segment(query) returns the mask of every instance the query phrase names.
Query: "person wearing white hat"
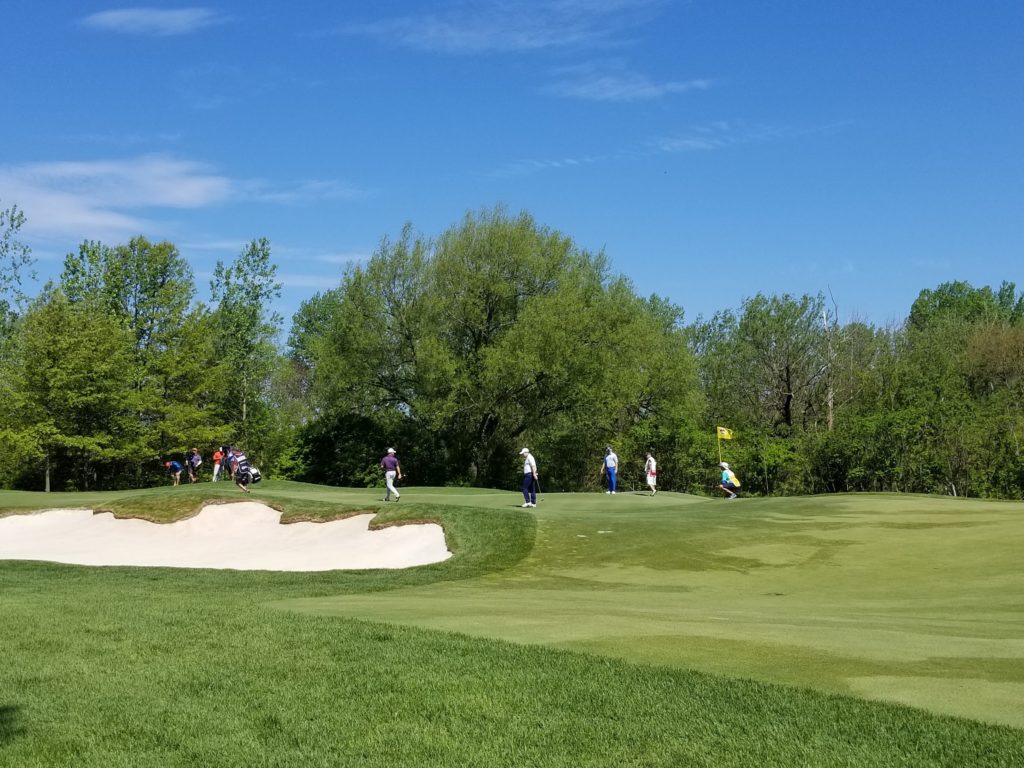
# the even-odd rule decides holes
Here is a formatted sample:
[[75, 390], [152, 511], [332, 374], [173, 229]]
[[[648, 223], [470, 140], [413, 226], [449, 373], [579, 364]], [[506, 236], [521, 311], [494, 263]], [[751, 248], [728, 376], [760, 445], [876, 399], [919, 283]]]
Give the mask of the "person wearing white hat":
[[602, 465], [602, 473], [607, 476], [608, 489], [606, 493], [615, 495], [617, 487], [617, 474], [619, 462], [618, 457], [611, 446], [607, 446], [605, 450], [605, 456]]
[[524, 459], [522, 491], [524, 498], [523, 508], [536, 507], [537, 489], [537, 479], [539, 475], [536, 461], [528, 449], [524, 447], [519, 453]]
[[657, 463], [651, 452], [646, 453], [645, 469], [647, 484], [651, 490], [652, 496], [656, 494], [657, 490], [656, 486], [657, 480]]
[[400, 495], [394, 485], [395, 478], [401, 479], [402, 475], [400, 465], [394, 448], [388, 448], [385, 457], [382, 458], [380, 465], [384, 471], [387, 491], [383, 501], [388, 502], [392, 494], [394, 494], [396, 503], [400, 499]]
[[737, 493], [741, 484], [739, 480], [729, 467], [728, 462], [721, 462], [719, 466], [722, 468], [720, 488], [726, 493], [729, 500], [737, 498]]

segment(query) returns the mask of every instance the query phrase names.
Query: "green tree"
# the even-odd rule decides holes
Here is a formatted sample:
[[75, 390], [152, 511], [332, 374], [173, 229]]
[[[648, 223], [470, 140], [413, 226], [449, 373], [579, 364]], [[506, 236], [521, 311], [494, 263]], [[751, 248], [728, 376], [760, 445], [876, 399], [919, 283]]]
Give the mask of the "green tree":
[[824, 398], [829, 359], [827, 352], [827, 328], [823, 325], [824, 301], [822, 296], [757, 296], [744, 300], [739, 316], [727, 311], [718, 314], [696, 332], [702, 357], [703, 379], [708, 387], [713, 417], [720, 422], [739, 423], [764, 429], [788, 431], [798, 425], [805, 428], [822, 420], [825, 415]]
[[191, 445], [212, 446], [224, 430], [209, 404], [218, 382], [208, 372], [214, 360], [211, 326], [206, 308], [193, 304], [195, 289], [191, 268], [171, 242], [152, 243], [140, 235], [121, 245], [109, 247], [97, 242], [84, 242], [77, 252], [66, 256], [60, 286], [72, 302], [112, 317], [131, 335], [133, 346], [134, 377], [129, 384], [137, 395], [139, 428], [135, 447], [136, 463], [130, 468], [136, 485], [154, 478], [160, 457], [185, 453]]
[[[632, 434], [640, 422], [659, 416], [670, 430], [677, 387], [696, 393], [695, 372], [676, 309], [661, 300], [640, 300], [626, 279], [610, 276], [605, 258], [578, 249], [567, 236], [538, 225], [527, 213], [512, 217], [500, 209], [469, 215], [434, 241], [415, 235], [407, 226], [397, 242], [384, 241], [369, 263], [348, 270], [339, 289], [300, 310], [302, 332], [293, 337], [293, 355], [310, 359], [322, 426], [332, 422], [340, 440], [351, 441], [368, 432], [366, 418], [389, 440], [399, 434], [443, 459], [430, 469], [441, 482], [508, 483], [517, 472], [516, 452], [526, 441], [562, 458], [545, 473], [549, 485], [572, 487], [592, 480], [603, 443]], [[385, 445], [357, 448], [368, 456]], [[323, 430], [309, 431], [322, 444]], [[596, 451], [593, 463], [581, 449]], [[325, 329], [322, 338], [306, 329]]]
[[23, 275], [34, 277], [32, 266], [34, 262], [30, 248], [17, 237], [26, 220], [22, 211], [15, 205], [5, 209], [0, 209], [0, 372], [9, 353], [9, 344], [17, 316], [16, 309], [26, 298], [22, 288]]
[[966, 324], [1020, 321], [1024, 319], [1024, 296], [1017, 297], [1014, 283], [1004, 281], [996, 292], [987, 286], [976, 288], [966, 281], [954, 281], [941, 284], [936, 288], [922, 290], [911, 308], [908, 320], [909, 328], [920, 330], [943, 320], [955, 319]]
[[6, 209], [0, 209], [0, 311], [9, 312], [16, 301], [25, 297], [22, 291], [22, 278], [26, 273], [30, 275], [34, 259], [31, 255], [31, 249], [17, 237], [26, 220], [24, 214], [16, 204]]
[[3, 404], [4, 437], [25, 468], [24, 483], [38, 477], [47, 492], [55, 481], [75, 487], [97, 487], [119, 472], [119, 465], [133, 457], [133, 437], [139, 430], [137, 394], [127, 384], [133, 380], [135, 363], [131, 351], [131, 338], [126, 329], [109, 315], [90, 311], [88, 307], [71, 303], [60, 290], [49, 287], [29, 308], [15, 341], [15, 350]]
[[211, 284], [212, 299], [216, 306], [212, 319], [213, 324], [214, 352], [218, 361], [215, 377], [217, 384], [214, 396], [218, 418], [231, 433], [233, 442], [245, 445], [252, 455], [261, 459], [268, 446], [265, 439], [271, 410], [266, 398], [274, 371], [282, 363], [275, 344], [282, 318], [271, 309], [274, 300], [280, 296], [281, 284], [276, 281], [276, 266], [272, 261], [269, 241], [264, 238], [250, 242], [230, 265], [217, 262]]

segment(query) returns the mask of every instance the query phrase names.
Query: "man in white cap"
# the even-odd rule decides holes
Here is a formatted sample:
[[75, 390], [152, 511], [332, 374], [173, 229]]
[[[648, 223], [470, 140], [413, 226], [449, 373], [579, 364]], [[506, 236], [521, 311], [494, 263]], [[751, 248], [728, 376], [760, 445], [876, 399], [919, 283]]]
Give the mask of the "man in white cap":
[[729, 500], [737, 498], [737, 493], [741, 484], [735, 474], [731, 471], [727, 462], [721, 462], [719, 466], [722, 468], [721, 479], [721, 483], [719, 487], [726, 493]]
[[607, 477], [608, 489], [606, 493], [615, 495], [617, 487], [617, 474], [619, 462], [618, 457], [611, 446], [607, 446], [605, 457], [602, 464], [602, 471]]
[[396, 452], [394, 448], [388, 448], [385, 457], [382, 458], [380, 465], [384, 471], [387, 491], [383, 501], [390, 501], [390, 496], [394, 494], [396, 503], [400, 499], [400, 495], [394, 485], [395, 478], [400, 479], [402, 476], [400, 466], [396, 456]]
[[646, 456], [645, 469], [647, 484], [651, 490], [652, 496], [656, 494], [657, 490], [656, 486], [657, 478], [657, 462], [651, 453], [647, 451]]
[[531, 508], [536, 507], [536, 496], [538, 472], [536, 461], [528, 449], [524, 447], [519, 453], [524, 459], [522, 492], [525, 500], [521, 506], [524, 508]]

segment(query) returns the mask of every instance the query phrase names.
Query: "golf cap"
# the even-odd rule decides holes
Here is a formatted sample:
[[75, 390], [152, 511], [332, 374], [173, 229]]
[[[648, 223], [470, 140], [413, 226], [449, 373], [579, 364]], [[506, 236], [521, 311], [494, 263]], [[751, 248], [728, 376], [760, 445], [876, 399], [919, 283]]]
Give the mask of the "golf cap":
[[525, 455], [529, 453], [529, 449], [528, 448], [524, 448], [520, 451], [520, 455]]
[[387, 451], [387, 453], [392, 454], [396, 453], [396, 450], [393, 448], [388, 448]]
[[724, 469], [728, 469], [729, 467], [728, 463], [726, 462], [721, 462], [719, 466]]

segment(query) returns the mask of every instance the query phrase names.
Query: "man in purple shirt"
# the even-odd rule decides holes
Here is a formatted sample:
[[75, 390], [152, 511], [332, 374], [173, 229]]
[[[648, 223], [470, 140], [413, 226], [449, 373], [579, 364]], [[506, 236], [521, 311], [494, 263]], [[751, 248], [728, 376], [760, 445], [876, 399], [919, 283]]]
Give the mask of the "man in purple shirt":
[[394, 448], [388, 448], [386, 456], [381, 460], [380, 465], [384, 471], [387, 491], [383, 501], [390, 501], [391, 494], [394, 494], [396, 503], [400, 499], [400, 495], [394, 485], [395, 478], [400, 479], [402, 476], [399, 462], [396, 456], [396, 452]]

